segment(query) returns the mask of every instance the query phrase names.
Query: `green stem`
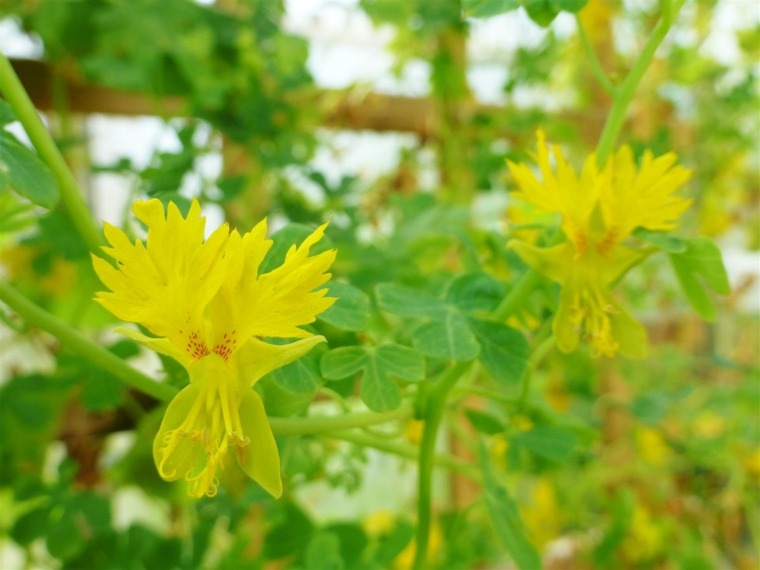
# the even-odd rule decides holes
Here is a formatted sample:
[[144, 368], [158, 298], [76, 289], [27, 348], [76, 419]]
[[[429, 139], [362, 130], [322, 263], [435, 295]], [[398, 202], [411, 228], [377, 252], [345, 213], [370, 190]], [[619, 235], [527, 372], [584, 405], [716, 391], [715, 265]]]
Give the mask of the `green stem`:
[[544, 339], [532, 353], [528, 361], [528, 365], [521, 380], [521, 388], [517, 403], [518, 410], [524, 408], [529, 396], [530, 390], [531, 379], [534, 371], [538, 365], [555, 346], [555, 338], [553, 334], [549, 334], [548, 338]]
[[661, 0], [662, 9], [660, 18], [652, 32], [638, 58], [629, 72], [625, 80], [615, 92], [614, 101], [601, 135], [596, 151], [597, 162], [600, 167], [605, 164], [611, 152], [624, 121], [626, 111], [633, 98], [636, 88], [650, 64], [658, 47], [670, 29], [673, 19], [672, 0]]
[[604, 71], [593, 47], [586, 33], [585, 28], [579, 15], [576, 13], [576, 21], [577, 27], [582, 44], [592, 70], [597, 80], [605, 91], [611, 94], [615, 94], [615, 87], [610, 80]]
[[117, 356], [113, 354], [103, 347], [95, 343], [78, 331], [32, 302], [6, 283], [0, 280], [0, 299], [18, 314], [30, 323], [52, 334], [59, 339], [62, 345], [75, 352], [97, 366], [108, 371], [128, 385], [160, 400], [167, 401], [174, 397], [177, 393], [177, 389], [167, 384], [160, 383], [134, 369]]
[[[340, 431], [330, 433], [329, 437], [376, 449], [410, 459], [418, 459], [419, 451], [417, 447], [355, 431]], [[435, 465], [455, 471], [475, 481], [480, 481], [479, 471], [469, 464], [451, 455], [435, 454], [433, 458]]]
[[456, 394], [469, 394], [482, 397], [506, 405], [514, 405], [519, 401], [515, 398], [506, 396], [493, 390], [482, 388], [478, 386], [461, 386], [456, 389]]
[[283, 418], [273, 417], [269, 419], [275, 435], [286, 436], [328, 433], [346, 429], [363, 427], [411, 417], [413, 410], [413, 405], [409, 402], [404, 402], [398, 409], [388, 412], [381, 413], [369, 412], [360, 412], [335, 416], [296, 418]]
[[416, 535], [416, 547], [413, 568], [419, 570], [423, 568], [426, 560], [430, 529], [431, 515], [432, 477], [437, 436], [446, 405], [446, 400], [450, 391], [471, 363], [457, 363], [435, 384], [429, 390], [425, 404], [424, 413], [425, 423], [418, 461], [418, 519]]
[[500, 321], [504, 321], [513, 314], [520, 308], [527, 298], [537, 287], [543, 278], [541, 274], [534, 270], [529, 268], [520, 278], [493, 312], [493, 317]]
[[76, 180], [50, 134], [47, 130], [14, 70], [6, 56], [0, 53], [0, 92], [11, 106], [41, 158], [52, 171], [58, 183], [62, 202], [78, 233], [91, 251], [99, 253], [99, 247], [102, 243], [101, 232], [92, 217], [91, 213], [80, 192]]

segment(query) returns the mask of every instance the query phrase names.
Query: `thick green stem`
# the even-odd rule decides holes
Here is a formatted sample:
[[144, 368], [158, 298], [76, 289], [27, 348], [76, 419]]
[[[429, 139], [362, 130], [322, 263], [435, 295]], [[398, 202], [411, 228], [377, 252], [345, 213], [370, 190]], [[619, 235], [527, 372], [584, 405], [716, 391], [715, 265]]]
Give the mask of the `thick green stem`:
[[82, 196], [77, 183], [72, 173], [50, 134], [43, 123], [14, 70], [6, 56], [0, 53], [0, 92], [11, 106], [41, 158], [52, 171], [58, 183], [64, 208], [82, 239], [91, 251], [99, 253], [99, 247], [102, 243], [101, 231], [93, 219], [90, 211]]
[[354, 428], [363, 427], [411, 417], [413, 410], [413, 405], [409, 402], [404, 402], [398, 409], [388, 412], [381, 413], [369, 412], [360, 412], [335, 416], [311, 417], [294, 419], [273, 417], [269, 420], [275, 435], [285, 436], [314, 434], [319, 434]]
[[134, 369], [117, 356], [68, 325], [32, 302], [6, 283], [0, 280], [0, 300], [4, 302], [19, 315], [32, 324], [52, 334], [59, 339], [62, 345], [75, 352], [97, 366], [108, 371], [128, 385], [134, 388], [163, 401], [168, 401], [177, 393], [177, 389], [167, 384], [160, 383]]
[[600, 167], [605, 164], [611, 152], [623, 124], [626, 112], [639, 83], [650, 64], [658, 47], [670, 29], [673, 18], [672, 0], [663, 0], [661, 17], [652, 32], [638, 58], [628, 74], [625, 80], [615, 92], [613, 104], [604, 127], [596, 150], [597, 162]]
[[459, 363], [451, 368], [428, 392], [424, 410], [424, 427], [423, 436], [419, 452], [418, 467], [418, 519], [416, 537], [416, 548], [413, 569], [419, 570], [423, 568], [426, 560], [430, 529], [431, 515], [432, 479], [437, 436], [449, 393], [453, 387], [467, 369], [471, 363]]

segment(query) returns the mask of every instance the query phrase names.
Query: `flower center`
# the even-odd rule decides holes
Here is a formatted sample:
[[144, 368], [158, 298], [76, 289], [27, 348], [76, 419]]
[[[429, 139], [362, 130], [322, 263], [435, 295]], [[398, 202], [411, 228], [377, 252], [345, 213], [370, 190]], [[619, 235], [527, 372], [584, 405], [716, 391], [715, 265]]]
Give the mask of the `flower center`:
[[234, 328], [231, 332], [225, 333], [220, 341], [214, 346], [213, 351], [223, 359], [226, 361], [235, 349], [237, 344], [236, 331]]
[[[185, 479], [189, 484], [188, 493], [197, 498], [206, 495], [210, 497], [216, 495], [219, 483], [218, 474], [231, 443], [239, 454], [244, 453], [244, 448], [250, 444], [250, 440], [243, 432], [239, 414], [240, 398], [233, 388], [233, 378], [223, 375], [209, 378], [200, 387], [196, 398], [188, 414], [176, 429], [168, 430], [164, 436], [160, 452], [159, 473], [167, 480], [177, 479], [177, 473], [184, 474]], [[206, 358], [217, 359], [217, 355], [211, 355]]]
[[576, 298], [572, 308], [572, 320], [575, 327], [588, 340], [591, 345], [594, 356], [604, 355], [609, 357], [613, 356], [618, 348], [618, 344], [613, 337], [612, 324], [610, 317], [615, 311], [614, 307], [596, 287], [582, 287]]

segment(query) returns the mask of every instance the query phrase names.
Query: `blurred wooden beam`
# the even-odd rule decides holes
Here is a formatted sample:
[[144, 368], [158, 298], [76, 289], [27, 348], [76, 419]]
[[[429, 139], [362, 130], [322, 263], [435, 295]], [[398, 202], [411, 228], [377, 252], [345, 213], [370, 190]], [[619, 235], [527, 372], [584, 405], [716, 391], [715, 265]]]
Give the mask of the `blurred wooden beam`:
[[[438, 129], [434, 107], [430, 99], [380, 94], [354, 90], [322, 90], [315, 93], [313, 103], [321, 109], [325, 127], [355, 130], [368, 130], [380, 132], [406, 132], [416, 134], [423, 138], [435, 137]], [[137, 116], [141, 115], [170, 117], [187, 115], [186, 99], [179, 97], [156, 98], [139, 93], [117, 90], [80, 81], [72, 77], [64, 77], [67, 87], [69, 109], [75, 113]], [[49, 64], [40, 61], [15, 59], [11, 62], [37, 108], [45, 111], [53, 109], [53, 70]], [[473, 112], [489, 114], [503, 112], [503, 107], [478, 105]]]
[[[181, 116], [185, 105], [183, 98], [151, 98], [141, 94], [117, 90], [77, 81], [64, 76], [67, 87], [67, 97], [70, 112], [89, 114], [95, 113], [136, 116], [140, 115]], [[46, 111], [53, 109], [53, 71], [50, 65], [42, 61], [30, 60], [12, 59], [11, 63], [36, 107], [41, 110]]]

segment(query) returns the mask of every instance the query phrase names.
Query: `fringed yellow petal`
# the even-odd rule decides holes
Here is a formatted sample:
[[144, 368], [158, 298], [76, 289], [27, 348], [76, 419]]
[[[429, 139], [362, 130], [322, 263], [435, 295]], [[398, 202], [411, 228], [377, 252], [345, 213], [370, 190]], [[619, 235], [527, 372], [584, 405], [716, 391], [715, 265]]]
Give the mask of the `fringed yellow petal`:
[[167, 481], [173, 481], [183, 478], [185, 474], [195, 469], [200, 465], [205, 464], [206, 456], [204, 449], [197, 441], [193, 440], [189, 433], [179, 433], [178, 430], [185, 424], [192, 413], [194, 418], [198, 418], [201, 411], [198, 405], [200, 390], [198, 386], [191, 385], [186, 387], [170, 402], [153, 444], [153, 456], [160, 476]]
[[554, 145], [550, 149], [554, 157], [555, 167], [551, 164], [549, 147], [546, 143], [544, 134], [540, 129], [537, 133], [537, 150], [536, 159], [541, 175], [541, 180], [524, 164], [507, 163], [519, 190], [513, 194], [516, 198], [535, 205], [547, 212], [562, 214], [562, 227], [565, 233], [574, 243], [579, 252], [584, 252], [588, 240], [587, 231], [588, 221], [598, 197], [599, 190], [598, 173], [593, 155], [587, 159], [580, 178], [566, 160], [560, 146]]
[[670, 230], [674, 228], [678, 219], [692, 201], [674, 194], [690, 178], [690, 172], [682, 167], [674, 165], [677, 159], [675, 154], [669, 153], [654, 159], [650, 151], [646, 151], [643, 157], [641, 166], [637, 169], [631, 148], [623, 145], [605, 166], [603, 181], [600, 196], [600, 203], [607, 231], [607, 235], [600, 245], [602, 252], [606, 248], [625, 239], [637, 226], [653, 230]]
[[133, 207], [135, 215], [148, 226], [147, 248], [140, 240], [132, 244], [120, 229], [105, 225], [106, 238], [111, 246], [103, 250], [117, 261], [116, 269], [98, 257], [93, 260], [95, 270], [111, 292], [98, 293], [97, 300], [118, 317], [124, 320], [141, 324], [158, 337], [166, 338], [193, 358], [199, 358], [207, 354], [203, 316], [206, 307], [226, 277], [227, 261], [221, 254], [229, 233], [226, 225], [221, 226], [204, 242], [205, 218], [200, 217], [200, 205], [194, 200], [185, 219], [174, 204], [169, 205], [166, 217], [162, 203], [154, 199], [144, 202], [137, 202]]
[[258, 268], [271, 243], [264, 239], [265, 226], [259, 225], [243, 238], [239, 250], [246, 268], [238, 282], [227, 281], [209, 308], [209, 316], [215, 328], [214, 346], [222, 346], [231, 336], [237, 339], [236, 347], [252, 336], [263, 336], [289, 338], [303, 338], [311, 335], [299, 327], [315, 321], [317, 315], [330, 307], [336, 299], [325, 297], [327, 289], [314, 290], [328, 281], [331, 275], [327, 271], [335, 258], [336, 252], [332, 250], [309, 257], [310, 249], [323, 235], [326, 224], [318, 228], [299, 247], [293, 246], [288, 252], [282, 265], [266, 274], [257, 275]]
[[235, 455], [240, 466], [244, 472], [275, 498], [279, 498], [282, 494], [283, 489], [280, 471], [280, 462], [278, 450], [261, 398], [255, 391], [248, 389], [242, 396], [240, 404], [240, 415], [243, 433], [250, 437], [250, 444], [234, 447]]

